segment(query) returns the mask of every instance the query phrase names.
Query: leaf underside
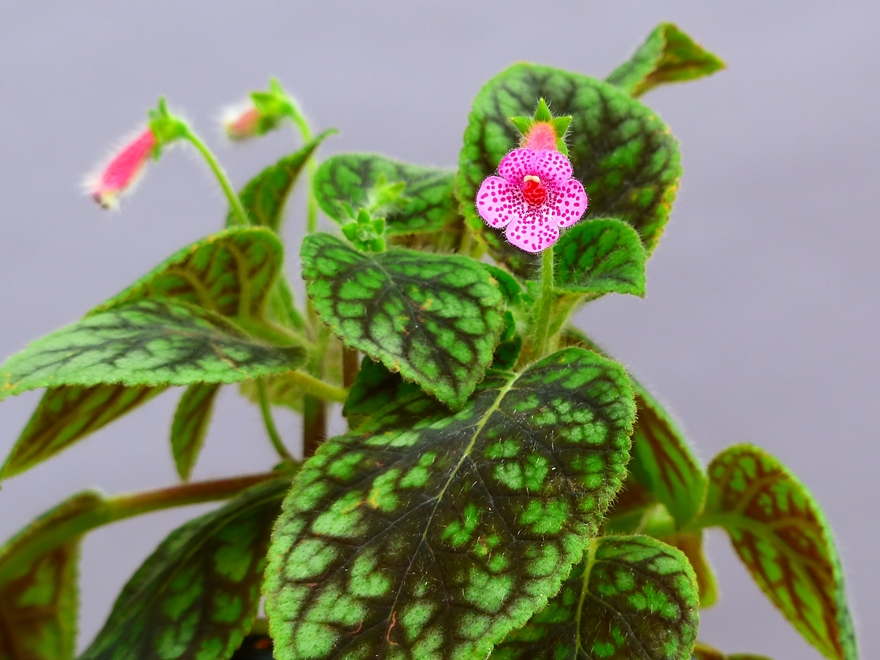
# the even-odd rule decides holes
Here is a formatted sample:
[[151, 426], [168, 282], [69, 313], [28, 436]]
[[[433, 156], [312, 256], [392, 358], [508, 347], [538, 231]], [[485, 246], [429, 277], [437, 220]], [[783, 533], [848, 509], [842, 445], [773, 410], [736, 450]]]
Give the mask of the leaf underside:
[[[285, 204], [302, 171], [316, 150], [325, 138], [337, 131], [331, 129], [323, 132], [295, 152], [283, 157], [275, 163], [267, 167], [249, 181], [239, 193], [239, 198], [252, 225], [267, 227], [277, 233], [281, 227]], [[234, 227], [238, 221], [237, 217], [230, 209], [226, 221], [226, 227]]]
[[175, 411], [170, 438], [173, 456], [179, 476], [185, 480], [189, 479], [205, 438], [213, 409], [213, 404], [220, 385], [216, 384], [195, 383], [186, 389]]
[[698, 600], [694, 575], [685, 556], [678, 550], [648, 536], [608, 536], [593, 540], [587, 558], [575, 567], [557, 595], [525, 626], [511, 633], [492, 653], [491, 660], [556, 660], [562, 658], [574, 660], [593, 660], [599, 658], [611, 660], [688, 660], [695, 641], [699, 622]]
[[484, 658], [495, 643], [542, 606], [581, 555], [625, 473], [634, 408], [627, 378], [620, 366], [595, 354], [574, 348], [563, 350], [529, 367], [520, 376], [492, 372], [463, 409], [452, 417], [439, 403], [419, 391], [394, 400], [355, 430], [327, 441], [304, 467], [287, 499], [273, 537], [265, 588], [276, 657], [282, 660], [301, 658]]
[[346, 345], [359, 350], [413, 381], [451, 407], [461, 407], [482, 377], [490, 362], [501, 331], [503, 298], [497, 285], [483, 268], [471, 258], [453, 255], [434, 255], [400, 249], [369, 255], [360, 253], [340, 240], [327, 234], [311, 234], [304, 239], [301, 253], [306, 289], [319, 316]]
[[255, 617], [260, 598], [260, 582], [272, 525], [289, 485], [289, 479], [280, 478], [252, 488], [219, 509], [187, 523], [170, 534], [138, 570], [122, 591], [104, 627], [82, 656], [80, 660], [175, 660], [179, 658], [228, 658], [240, 644]]
[[662, 23], [649, 35], [645, 42], [628, 61], [621, 65], [607, 78], [607, 82], [619, 87], [634, 97], [638, 97], [658, 86], [664, 84], [693, 80], [710, 75], [725, 67], [721, 59], [704, 49], [689, 36], [672, 23]]
[[40, 517], [0, 548], [0, 660], [70, 660], [73, 656], [76, 639], [78, 606], [77, 569], [80, 536], [73, 537], [35, 556], [27, 554], [29, 543], [45, 534], [53, 527], [79, 515], [86, 515], [102, 504], [102, 497], [95, 492], [87, 491], [76, 495]]
[[709, 467], [710, 480], [705, 515], [728, 532], [734, 548], [761, 589], [802, 635], [829, 659], [856, 660], [857, 654], [853, 626], [845, 596], [842, 571], [830, 530], [821, 511], [805, 487], [777, 460], [759, 448], [748, 445], [739, 445], [727, 449], [714, 459]]
[[320, 206], [332, 219], [341, 224], [349, 222], [341, 202], [355, 209], [369, 206], [371, 191], [383, 175], [388, 183], [405, 182], [404, 199], [398, 208], [378, 209], [376, 215], [385, 217], [387, 235], [396, 235], [439, 231], [460, 218], [453, 191], [455, 184], [455, 172], [451, 170], [411, 165], [376, 154], [357, 153], [332, 155], [316, 170], [313, 187]]
[[538, 98], [546, 99], [555, 115], [572, 115], [569, 134], [569, 153], [575, 177], [583, 183], [589, 196], [589, 206], [584, 220], [599, 217], [615, 217], [627, 222], [637, 230], [649, 256], [658, 242], [676, 194], [681, 169], [677, 142], [654, 112], [616, 87], [583, 75], [531, 64], [516, 64], [489, 81], [478, 94], [473, 104], [464, 138], [465, 145], [460, 154], [457, 193], [462, 213], [487, 246], [492, 257], [523, 277], [532, 276], [539, 258], [528, 254], [507, 243], [503, 233], [490, 228], [476, 213], [474, 201], [481, 182], [493, 174], [504, 155], [516, 147], [520, 136], [510, 117], [531, 115]]
[[692, 657], [693, 660], [772, 660], [765, 656], [746, 653], [725, 654], [718, 650], [705, 644], [698, 642], [693, 650]]
[[[88, 313], [99, 313], [120, 305], [148, 298], [164, 298], [192, 304], [226, 316], [258, 317], [262, 314], [269, 289], [276, 277], [281, 262], [282, 248], [277, 238], [267, 229], [237, 228], [216, 234], [183, 248], [133, 285]], [[90, 386], [50, 386], [16, 443], [0, 474], [3, 479], [20, 473], [45, 460], [157, 395], [164, 387], [128, 387], [119, 384], [103, 383]]]
[[24, 350], [12, 356], [0, 370], [0, 399], [32, 389], [54, 385], [75, 385], [90, 386], [102, 383], [118, 383], [130, 386], [188, 385], [195, 382], [230, 383], [295, 368], [304, 362], [305, 351], [298, 347], [273, 347], [250, 338], [220, 317], [188, 305], [167, 301], [142, 300], [92, 315], [33, 342]]

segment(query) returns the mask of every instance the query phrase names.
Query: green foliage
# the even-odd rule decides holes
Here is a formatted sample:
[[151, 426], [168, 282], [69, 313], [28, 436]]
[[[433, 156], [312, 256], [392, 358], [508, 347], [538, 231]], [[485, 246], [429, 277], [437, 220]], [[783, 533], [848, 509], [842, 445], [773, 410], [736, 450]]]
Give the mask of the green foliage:
[[692, 660], [771, 660], [765, 656], [761, 656], [747, 653], [725, 654], [718, 650], [702, 643], [698, 642], [695, 647], [692, 654]]
[[110, 384], [99, 384], [91, 386], [64, 386], [48, 388], [0, 471], [0, 478], [7, 478], [23, 472], [66, 448], [78, 440], [95, 431], [147, 401], [164, 390], [164, 386], [152, 387], [142, 386], [132, 387]]
[[579, 660], [605, 659], [688, 660], [696, 638], [699, 618], [695, 577], [686, 557], [679, 551], [655, 539], [644, 536], [607, 536], [591, 541], [586, 559], [575, 567], [557, 595], [525, 626], [511, 633], [490, 656], [492, 660], [531, 660], [567, 658]]
[[829, 659], [856, 660], [857, 654], [853, 626], [846, 602], [842, 572], [831, 533], [820, 509], [804, 486], [778, 461], [759, 448], [748, 445], [738, 445], [725, 450], [709, 466], [709, 489], [705, 508], [706, 524], [719, 525], [726, 530], [736, 551], [761, 589], [806, 639]]
[[627, 223], [613, 219], [596, 219], [579, 223], [563, 233], [554, 250], [555, 259], [554, 278], [555, 287], [566, 292], [584, 293], [593, 298], [606, 293], [634, 294], [641, 297], [645, 296], [645, 252], [638, 235]]
[[363, 361], [360, 369], [342, 411], [352, 429], [358, 427], [361, 423], [393, 402], [403, 398], [410, 398], [420, 390], [417, 385], [405, 381], [397, 374], [391, 372], [381, 364], [367, 357]]
[[[295, 152], [281, 159], [263, 170], [246, 184], [238, 195], [252, 225], [267, 227], [276, 232], [280, 231], [282, 223], [285, 204], [302, 171], [324, 139], [337, 132], [331, 129], [322, 133]], [[232, 210], [227, 214], [226, 227], [234, 227], [237, 223], [237, 218]]]
[[[386, 218], [388, 235], [395, 235], [438, 231], [459, 217], [453, 191], [456, 176], [453, 171], [407, 164], [376, 154], [339, 154], [329, 158], [320, 165], [315, 174], [313, 186], [317, 200], [326, 214], [341, 225], [349, 221], [346, 206], [354, 209], [365, 208], [372, 214]], [[388, 184], [405, 183], [404, 196], [388, 199]]]
[[265, 589], [276, 655], [280, 658], [382, 657], [393, 652], [401, 657], [484, 657], [504, 634], [519, 626], [555, 592], [595, 531], [607, 506], [623, 479], [635, 409], [627, 377], [619, 365], [588, 351], [570, 347], [531, 366], [519, 375], [490, 374], [466, 406], [453, 416], [422, 392], [399, 396], [355, 430], [326, 442], [304, 467], [287, 499], [273, 539]]
[[77, 535], [37, 552], [29, 552], [29, 545], [61, 521], [86, 514], [96, 509], [102, 502], [101, 496], [93, 492], [85, 492], [77, 495], [42, 516], [0, 548], [0, 660], [72, 660], [75, 648], [78, 609], [77, 566], [81, 535]]
[[182, 480], [188, 480], [197, 459], [205, 438], [213, 408], [213, 404], [220, 385], [214, 384], [195, 383], [185, 390], [177, 407], [172, 424], [170, 441], [177, 471]]
[[433, 255], [398, 249], [375, 255], [364, 255], [328, 234], [313, 234], [304, 238], [301, 256], [307, 291], [319, 316], [346, 345], [360, 350], [411, 380], [452, 407], [461, 407], [483, 375], [492, 358], [501, 330], [503, 298], [487, 272], [470, 258], [450, 255]]
[[0, 369], [0, 399], [32, 389], [56, 385], [92, 386], [101, 383], [119, 383], [129, 386], [187, 385], [198, 382], [230, 383], [295, 368], [304, 362], [305, 352], [301, 347], [276, 347], [252, 338], [219, 316], [189, 305], [165, 301], [141, 300], [94, 314], [31, 343], [27, 348], [11, 357]]
[[252, 488], [219, 509], [191, 521], [171, 533], [138, 570], [122, 591], [104, 627], [82, 656], [82, 660], [139, 659], [173, 660], [177, 658], [224, 658], [230, 656], [250, 629], [260, 600], [260, 582], [272, 525], [289, 485], [289, 479], [280, 478]]
[[723, 61], [712, 53], [708, 52], [672, 23], [663, 23], [658, 26], [630, 59], [619, 67], [607, 78], [607, 82], [619, 87], [636, 98], [662, 84], [691, 81], [712, 74], [725, 67]]
[[701, 508], [706, 490], [706, 477], [703, 468], [684, 437], [668, 414], [660, 405], [640, 384], [633, 380], [633, 387], [636, 393], [637, 421], [633, 434], [633, 459], [630, 468], [634, 476], [652, 491], [659, 501], [665, 505], [679, 526], [683, 526], [697, 515]]
[[505, 264], [516, 274], [529, 278], [538, 259], [519, 250], [504, 240], [503, 233], [489, 227], [477, 215], [473, 201], [483, 179], [493, 174], [504, 155], [518, 144], [518, 131], [508, 118], [532, 112], [536, 98], [545, 98], [557, 115], [572, 115], [569, 150], [575, 177], [583, 183], [589, 196], [589, 206], [585, 219], [611, 216], [627, 222], [637, 230], [649, 256], [658, 242], [676, 194], [681, 170], [677, 143], [664, 123], [648, 108], [612, 85], [578, 74], [532, 64], [516, 64], [490, 80], [477, 95], [472, 108], [460, 157], [457, 190], [461, 211], [472, 228], [487, 245], [492, 258]]
[[695, 574], [698, 588], [700, 607], [704, 609], [713, 606], [717, 601], [719, 596], [717, 581], [713, 570], [705, 554], [703, 545], [704, 535], [702, 531], [695, 532], [684, 532], [662, 537], [664, 542], [681, 550], [687, 558]]

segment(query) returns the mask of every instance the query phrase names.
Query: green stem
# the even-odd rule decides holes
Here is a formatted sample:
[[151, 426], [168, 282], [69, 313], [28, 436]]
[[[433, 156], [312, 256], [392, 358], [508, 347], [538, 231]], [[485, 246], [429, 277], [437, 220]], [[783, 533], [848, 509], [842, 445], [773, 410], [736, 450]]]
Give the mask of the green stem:
[[339, 403], [346, 403], [349, 394], [348, 390], [331, 385], [303, 371], [293, 371], [286, 375], [290, 380], [296, 383], [304, 390], [306, 394], [319, 399]]
[[553, 245], [542, 252], [542, 287], [535, 330], [535, 338], [532, 352], [534, 360], [539, 360], [546, 355], [549, 336], [550, 317], [554, 300], [554, 262]]
[[191, 143], [200, 153], [204, 158], [218, 181], [226, 197], [239, 226], [248, 226], [251, 224], [244, 208], [237, 194], [233, 188], [225, 172], [217, 159], [204, 142], [193, 131], [187, 124], [183, 137]]
[[268, 435], [273, 446], [281, 459], [288, 461], [295, 462], [295, 460], [287, 449], [282, 440], [278, 431], [272, 415], [264, 378], [257, 378], [257, 385], [260, 407], [263, 419]]
[[168, 488], [110, 497], [99, 501], [93, 506], [80, 514], [62, 518], [39, 529], [39, 521], [33, 524], [0, 549], [0, 585], [4, 585], [14, 576], [21, 574], [34, 559], [64, 543], [79, 538], [92, 529], [128, 518], [169, 508], [228, 499], [257, 484], [283, 476], [281, 472], [274, 471], [265, 473], [232, 478], [185, 484]]
[[[316, 164], [313, 159], [309, 159], [307, 166], [307, 175], [306, 179], [308, 215], [307, 218], [307, 233], [314, 233], [317, 229], [317, 201], [312, 189], [312, 182], [316, 168]], [[308, 123], [300, 109], [292, 99], [288, 99], [290, 104], [290, 108], [289, 113], [290, 117], [297, 127], [303, 141], [307, 143], [313, 141], [313, 133]]]

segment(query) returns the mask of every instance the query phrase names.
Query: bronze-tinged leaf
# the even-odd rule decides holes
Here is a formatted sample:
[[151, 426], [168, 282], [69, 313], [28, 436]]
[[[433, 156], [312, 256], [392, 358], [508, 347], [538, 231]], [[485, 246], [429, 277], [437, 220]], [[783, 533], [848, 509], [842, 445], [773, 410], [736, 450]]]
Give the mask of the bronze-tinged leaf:
[[78, 605], [77, 566], [81, 534], [76, 534], [40, 549], [40, 543], [47, 538], [55, 527], [77, 517], [86, 516], [101, 506], [103, 499], [97, 492], [86, 491], [72, 497], [36, 520], [0, 548], [0, 660], [70, 660], [73, 656], [76, 638]]
[[691, 658], [694, 660], [771, 660], [765, 656], [746, 653], [725, 654], [719, 650], [702, 643], [698, 641], [694, 648]]
[[184, 480], [188, 480], [202, 447], [213, 409], [213, 403], [221, 385], [214, 383], [196, 383], [188, 387], [182, 396], [175, 413], [170, 437], [173, 456], [179, 476]]
[[693, 80], [713, 74], [725, 66], [721, 59], [704, 49], [689, 36], [672, 23], [661, 23], [649, 36], [645, 42], [630, 59], [619, 67], [607, 78], [607, 82], [615, 85], [637, 98], [658, 85]]
[[735, 549], [760, 588], [801, 634], [825, 656], [837, 660], [857, 660], [855, 635], [845, 595], [843, 573], [830, 529], [818, 505], [805, 487], [776, 459], [759, 448], [749, 445], [738, 445], [725, 450], [709, 466], [709, 487], [702, 526], [715, 525], [723, 527], [728, 533]]

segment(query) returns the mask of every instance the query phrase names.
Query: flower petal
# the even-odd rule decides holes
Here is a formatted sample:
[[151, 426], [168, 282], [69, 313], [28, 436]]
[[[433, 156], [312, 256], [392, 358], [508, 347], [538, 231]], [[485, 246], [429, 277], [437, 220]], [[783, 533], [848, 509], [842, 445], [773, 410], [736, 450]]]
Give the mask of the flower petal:
[[578, 222], [586, 211], [588, 204], [588, 197], [582, 184], [577, 179], [571, 179], [555, 188], [556, 194], [552, 206], [554, 213], [558, 220], [558, 227], [568, 227]]
[[497, 228], [503, 228], [514, 219], [522, 216], [524, 203], [521, 188], [499, 177], [491, 176], [484, 180], [476, 197], [476, 206], [479, 214], [488, 225]]
[[551, 187], [560, 185], [572, 178], [573, 172], [572, 165], [566, 156], [559, 152], [554, 150], [544, 150], [534, 152], [534, 157], [530, 164], [531, 170], [525, 174], [535, 174]]
[[534, 253], [540, 252], [554, 244], [559, 239], [559, 232], [557, 228], [558, 220], [553, 210], [546, 204], [521, 217], [516, 218], [507, 226], [506, 235], [509, 242], [521, 250]]
[[513, 185], [521, 186], [525, 175], [534, 174], [533, 162], [537, 153], [540, 153], [526, 148], [520, 148], [509, 152], [501, 161], [498, 167], [498, 174]]

